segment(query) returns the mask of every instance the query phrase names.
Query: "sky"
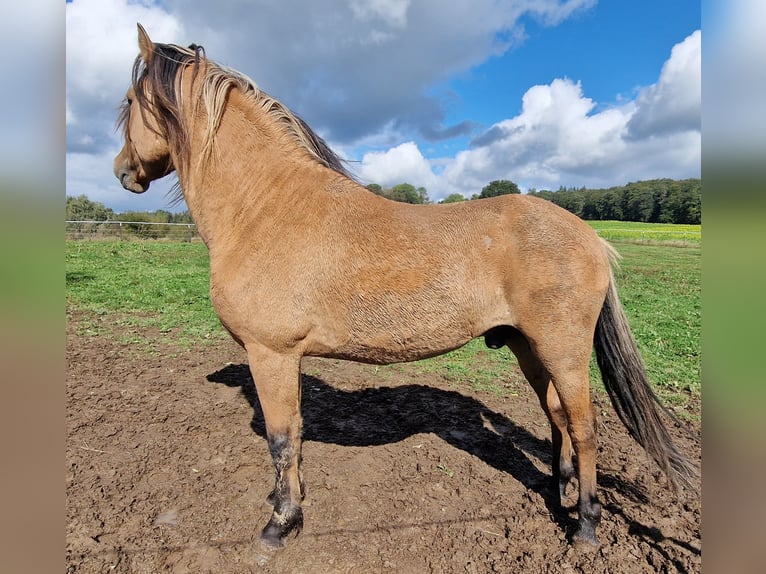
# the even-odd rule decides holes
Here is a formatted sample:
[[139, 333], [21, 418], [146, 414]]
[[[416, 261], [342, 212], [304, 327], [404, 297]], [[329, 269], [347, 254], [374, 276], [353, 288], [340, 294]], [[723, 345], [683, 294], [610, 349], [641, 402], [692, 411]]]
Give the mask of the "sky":
[[524, 191], [568, 187], [610, 187], [644, 179], [701, 177], [701, 10], [699, 0], [449, 0], [225, 0], [218, 2], [191, 0], [75, 0], [66, 3], [66, 195], [85, 195], [119, 212], [130, 210], [186, 209], [183, 203], [171, 207], [167, 192], [176, 180], [172, 175], [154, 184], [145, 194], [135, 195], [122, 189], [112, 174], [112, 159], [123, 143], [115, 127], [116, 111], [129, 85], [131, 66], [137, 54], [136, 23], [140, 21], [155, 42], [204, 45], [208, 58], [241, 71], [307, 121], [348, 164], [360, 182], [391, 186], [403, 182], [425, 187], [434, 202], [456, 192], [469, 197], [494, 179], [510, 179]]

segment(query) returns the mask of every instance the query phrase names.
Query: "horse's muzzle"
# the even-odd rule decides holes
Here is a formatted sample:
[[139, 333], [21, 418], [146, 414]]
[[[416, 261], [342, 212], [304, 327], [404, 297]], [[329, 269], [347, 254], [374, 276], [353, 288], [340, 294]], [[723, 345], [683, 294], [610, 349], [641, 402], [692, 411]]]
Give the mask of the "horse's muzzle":
[[116, 166], [114, 168], [114, 173], [120, 182], [123, 188], [134, 193], [144, 193], [149, 187], [149, 183], [143, 183], [137, 180], [135, 171], [126, 169], [122, 167]]

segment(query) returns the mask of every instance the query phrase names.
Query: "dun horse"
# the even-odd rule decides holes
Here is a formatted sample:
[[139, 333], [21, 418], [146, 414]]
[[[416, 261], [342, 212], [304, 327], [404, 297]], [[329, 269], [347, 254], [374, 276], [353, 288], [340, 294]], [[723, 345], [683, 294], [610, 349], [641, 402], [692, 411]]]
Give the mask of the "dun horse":
[[202, 48], [153, 43], [139, 24], [139, 53], [119, 120], [126, 142], [114, 161], [114, 172], [124, 188], [142, 194], [154, 180], [175, 171], [179, 188], [210, 252], [210, 298], [223, 326], [246, 351], [265, 422], [277, 480], [269, 498], [274, 511], [260, 538], [267, 546], [278, 547], [302, 527], [301, 420], [300, 366], [302, 356], [328, 357], [379, 364], [417, 360], [445, 353], [481, 336], [490, 348], [510, 347], [551, 423], [553, 486], [561, 496], [576, 473], [579, 487], [579, 524], [573, 540], [598, 545], [596, 530], [602, 511], [597, 497], [595, 421], [589, 394], [589, 360], [593, 346], [611, 403], [629, 432], [665, 473], [671, 487], [687, 484], [697, 470], [674, 446], [660, 416], [664, 410], [652, 391], [618, 297], [611, 267], [617, 254], [580, 219], [547, 201], [520, 195], [446, 205], [412, 206], [377, 197], [355, 181], [327, 145], [299, 118], [241, 74], [207, 60]]

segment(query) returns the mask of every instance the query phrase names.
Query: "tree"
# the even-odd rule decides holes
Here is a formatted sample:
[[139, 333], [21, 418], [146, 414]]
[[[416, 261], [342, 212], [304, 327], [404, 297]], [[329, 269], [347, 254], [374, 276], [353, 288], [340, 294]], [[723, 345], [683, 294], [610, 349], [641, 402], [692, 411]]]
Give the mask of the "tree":
[[401, 183], [396, 185], [391, 188], [384, 188], [380, 185], [376, 183], [372, 183], [364, 186], [369, 190], [378, 195], [395, 201], [413, 204], [423, 204], [430, 203], [427, 191], [425, 187], [417, 187], [408, 183]]
[[459, 202], [465, 201], [467, 199], [461, 194], [457, 193], [453, 193], [448, 196], [439, 203], [443, 204]]
[[66, 220], [71, 221], [103, 221], [115, 218], [113, 209], [105, 207], [102, 203], [89, 200], [87, 196], [83, 194], [75, 197], [71, 196], [66, 196]]
[[610, 220], [697, 224], [701, 223], [701, 179], [678, 180], [664, 179], [657, 179], [629, 183], [624, 186], [602, 189], [570, 188], [562, 186], [555, 192], [545, 190], [537, 191], [530, 190], [527, 194], [548, 200], [587, 220]]
[[413, 185], [408, 183], [401, 183], [392, 187], [390, 191], [390, 198], [397, 201], [413, 204], [419, 204], [428, 203], [428, 198], [426, 190], [424, 187], [417, 188]]
[[484, 198], [495, 197], [500, 195], [511, 194], [519, 194], [520, 192], [517, 184], [509, 180], [494, 180], [482, 189], [481, 194], [477, 197]]
[[182, 212], [171, 214], [170, 222], [175, 223], [180, 223], [193, 224], [194, 222], [188, 210]]

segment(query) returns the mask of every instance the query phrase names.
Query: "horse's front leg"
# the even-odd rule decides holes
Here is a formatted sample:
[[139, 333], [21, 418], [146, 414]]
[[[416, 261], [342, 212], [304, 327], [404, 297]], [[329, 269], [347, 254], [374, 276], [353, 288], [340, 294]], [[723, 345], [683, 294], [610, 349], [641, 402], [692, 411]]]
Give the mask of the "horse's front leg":
[[273, 506], [273, 513], [261, 535], [262, 542], [272, 548], [282, 547], [288, 535], [299, 532], [303, 524], [301, 504], [304, 494], [300, 467], [301, 461], [301, 437], [302, 421], [300, 409], [301, 397], [300, 368], [300, 357], [279, 355], [259, 345], [246, 345], [251, 370], [265, 422], [269, 449], [275, 467], [275, 486], [268, 499]]

